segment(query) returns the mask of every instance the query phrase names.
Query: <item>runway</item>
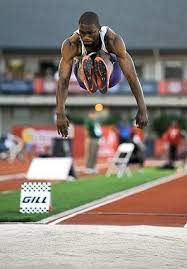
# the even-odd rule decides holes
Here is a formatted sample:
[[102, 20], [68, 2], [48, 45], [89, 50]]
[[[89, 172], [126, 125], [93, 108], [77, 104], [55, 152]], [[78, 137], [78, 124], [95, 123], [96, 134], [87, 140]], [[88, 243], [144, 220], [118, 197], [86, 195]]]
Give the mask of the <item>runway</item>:
[[171, 181], [152, 187], [151, 186], [147, 189], [120, 199], [108, 201], [100, 206], [94, 207], [73, 215], [67, 216], [54, 223], [67, 224], [75, 224], [108, 225], [153, 225], [173, 227], [184, 227], [187, 222], [187, 174], [177, 177]]

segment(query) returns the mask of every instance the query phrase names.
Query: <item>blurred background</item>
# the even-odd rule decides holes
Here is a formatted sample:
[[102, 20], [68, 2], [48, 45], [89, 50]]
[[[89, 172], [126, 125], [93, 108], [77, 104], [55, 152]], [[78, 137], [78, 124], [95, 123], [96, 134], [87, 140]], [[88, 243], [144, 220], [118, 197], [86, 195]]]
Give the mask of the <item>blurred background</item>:
[[[186, 11], [187, 7], [187, 2], [183, 0], [159, 0], [155, 1], [147, 0], [120, 0], [116, 2], [109, 0], [105, 1], [55, 0], [34, 0], [29, 2], [21, 0], [0, 0], [0, 7], [0, 135], [1, 139], [0, 154], [1, 161], [16, 162], [22, 162], [28, 158], [52, 154], [54, 141], [57, 137], [55, 122], [55, 96], [58, 64], [60, 59], [60, 50], [63, 40], [72, 34], [77, 28], [80, 15], [86, 11], [95, 11], [99, 16], [101, 25], [107, 25], [123, 37], [128, 51], [132, 55], [145, 96], [149, 117], [149, 126], [142, 132], [136, 131], [144, 146], [145, 160], [150, 161], [167, 160], [170, 140], [167, 135], [168, 128], [175, 120], [181, 132], [181, 140], [177, 142], [177, 157], [185, 159], [187, 150], [185, 135], [187, 128], [187, 38], [185, 30], [187, 23]], [[130, 140], [133, 132], [133, 124], [137, 109], [137, 105], [125, 78], [123, 77], [120, 83], [109, 90], [105, 96], [99, 94], [91, 95], [79, 87], [74, 76], [72, 74], [69, 86], [69, 95], [66, 106], [73, 128], [71, 139], [73, 155], [78, 164], [84, 162], [86, 148], [85, 120], [88, 116], [89, 109], [96, 109], [97, 118], [102, 126], [103, 132], [99, 145], [98, 159], [107, 158], [113, 156], [119, 143]], [[9, 148], [14, 148], [11, 154]]]

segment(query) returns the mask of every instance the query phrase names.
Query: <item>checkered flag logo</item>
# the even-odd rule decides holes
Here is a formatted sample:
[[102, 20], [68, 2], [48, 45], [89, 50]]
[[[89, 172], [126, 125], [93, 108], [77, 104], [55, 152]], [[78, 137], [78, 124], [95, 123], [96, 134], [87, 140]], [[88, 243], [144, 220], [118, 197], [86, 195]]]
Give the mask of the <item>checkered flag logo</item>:
[[45, 213], [49, 211], [51, 206], [51, 183], [45, 182], [26, 182], [21, 185], [21, 189], [20, 208], [20, 212], [23, 213]]

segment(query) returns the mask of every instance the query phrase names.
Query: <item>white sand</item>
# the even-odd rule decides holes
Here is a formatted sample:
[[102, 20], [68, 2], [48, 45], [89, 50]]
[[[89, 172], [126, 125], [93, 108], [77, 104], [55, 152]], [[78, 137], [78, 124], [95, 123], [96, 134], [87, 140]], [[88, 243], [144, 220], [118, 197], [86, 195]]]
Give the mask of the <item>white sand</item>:
[[171, 268], [176, 269], [183, 268], [187, 268], [187, 228], [172, 228], [144, 226], [106, 226], [56, 225], [53, 226], [37, 224], [2, 224], [0, 227], [0, 269], [19, 268], [62, 268], [123, 268], [127, 269], [136, 268], [140, 269], [153, 268]]

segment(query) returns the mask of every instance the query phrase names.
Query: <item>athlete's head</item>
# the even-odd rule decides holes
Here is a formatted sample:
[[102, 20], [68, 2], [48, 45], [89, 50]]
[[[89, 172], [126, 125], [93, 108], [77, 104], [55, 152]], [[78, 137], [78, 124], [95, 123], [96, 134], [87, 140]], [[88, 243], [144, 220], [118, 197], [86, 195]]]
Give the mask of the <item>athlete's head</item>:
[[96, 13], [88, 11], [82, 14], [79, 20], [79, 32], [84, 44], [88, 45], [92, 45], [98, 41], [99, 37], [99, 32], [101, 27], [99, 21], [98, 15]]

